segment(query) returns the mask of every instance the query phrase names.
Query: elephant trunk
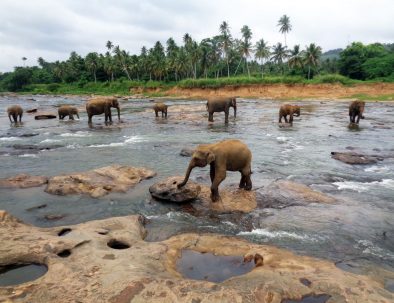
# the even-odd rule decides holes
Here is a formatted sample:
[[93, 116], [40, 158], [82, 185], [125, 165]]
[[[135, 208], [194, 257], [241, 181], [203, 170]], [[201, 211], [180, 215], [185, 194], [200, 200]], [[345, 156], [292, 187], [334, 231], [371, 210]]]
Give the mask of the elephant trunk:
[[236, 119], [237, 106], [234, 106], [234, 116]]
[[119, 122], [120, 120], [120, 109], [121, 108], [117, 107], [118, 117]]
[[191, 162], [188, 167], [185, 177], [182, 183], [178, 184], [178, 188], [183, 187], [187, 183], [190, 176], [192, 170], [195, 166], [194, 163]]

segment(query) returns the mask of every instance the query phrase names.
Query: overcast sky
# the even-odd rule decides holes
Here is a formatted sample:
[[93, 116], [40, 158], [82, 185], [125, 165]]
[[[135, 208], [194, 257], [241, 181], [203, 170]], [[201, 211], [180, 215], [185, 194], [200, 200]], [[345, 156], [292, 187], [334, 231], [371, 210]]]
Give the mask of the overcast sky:
[[183, 34], [188, 33], [197, 40], [217, 34], [220, 23], [225, 20], [229, 23], [233, 36], [240, 37], [240, 27], [246, 24], [252, 29], [253, 42], [263, 38], [271, 45], [284, 41], [283, 36], [278, 31], [277, 22], [284, 13], [289, 16], [293, 29], [288, 36], [288, 45], [300, 44], [303, 48], [308, 43], [314, 42], [321, 46], [324, 51], [335, 48], [343, 48], [351, 41], [360, 41], [364, 43], [381, 42], [390, 43], [394, 42], [394, 0], [237, 0], [57, 0], [0, 0], [0, 72], [12, 70], [14, 66], [23, 64], [21, 58], [27, 57], [27, 65], [36, 65], [38, 56], [48, 61], [65, 60], [71, 51], [84, 55], [90, 52], [106, 52], [105, 43], [109, 40], [132, 53], [138, 53], [143, 45], [150, 47], [158, 40], [164, 43], [171, 36], [180, 44]]

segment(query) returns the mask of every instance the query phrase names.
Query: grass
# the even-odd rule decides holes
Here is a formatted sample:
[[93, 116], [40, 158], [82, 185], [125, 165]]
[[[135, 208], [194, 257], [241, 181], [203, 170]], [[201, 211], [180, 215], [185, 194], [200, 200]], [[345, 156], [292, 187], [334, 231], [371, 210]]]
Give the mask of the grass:
[[347, 98], [356, 99], [364, 101], [394, 101], [394, 92], [393, 94], [381, 95], [375, 95], [359, 94], [355, 94], [349, 97], [345, 97]]

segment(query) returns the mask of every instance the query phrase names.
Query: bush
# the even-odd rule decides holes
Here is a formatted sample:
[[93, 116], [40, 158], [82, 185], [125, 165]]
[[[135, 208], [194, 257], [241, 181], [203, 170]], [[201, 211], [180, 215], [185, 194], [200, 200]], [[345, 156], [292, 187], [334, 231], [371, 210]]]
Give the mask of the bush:
[[52, 84], [47, 84], [46, 86], [47, 90], [51, 92], [55, 92], [59, 89], [61, 85], [57, 83], [50, 83]]

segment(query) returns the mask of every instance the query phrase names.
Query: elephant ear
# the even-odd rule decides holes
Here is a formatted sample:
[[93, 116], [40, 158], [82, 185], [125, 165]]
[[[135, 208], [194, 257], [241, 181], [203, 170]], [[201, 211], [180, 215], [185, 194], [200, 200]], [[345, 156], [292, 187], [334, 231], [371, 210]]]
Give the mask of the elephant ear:
[[209, 164], [215, 161], [215, 157], [214, 153], [210, 152], [208, 152], [207, 155], [207, 163]]

